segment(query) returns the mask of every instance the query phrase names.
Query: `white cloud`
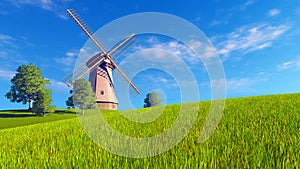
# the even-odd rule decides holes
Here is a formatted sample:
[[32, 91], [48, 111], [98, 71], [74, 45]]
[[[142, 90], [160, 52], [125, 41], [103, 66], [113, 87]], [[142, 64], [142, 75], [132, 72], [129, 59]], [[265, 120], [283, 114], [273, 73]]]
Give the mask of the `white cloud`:
[[235, 78], [227, 79], [226, 82], [226, 86], [228, 93], [242, 93], [252, 91], [254, 90], [254, 86], [259, 83], [267, 81], [268, 79], [260, 77], [252, 78], [244, 77], [242, 78]]
[[266, 74], [266, 72], [262, 72], [264, 71], [260, 72], [256, 75], [261, 76]]
[[54, 79], [47, 79], [50, 80], [51, 84], [52, 85], [49, 85], [52, 90], [57, 91], [66, 91], [70, 90], [65, 83], [64, 83], [60, 81], [58, 81]]
[[202, 51], [204, 51], [203, 56], [205, 58], [211, 58], [211, 57], [215, 58], [217, 55], [216, 51], [215, 50], [212, 46], [208, 46]]
[[160, 81], [164, 83], [168, 81], [168, 80], [164, 78], [160, 78]]
[[183, 70], [183, 67], [199, 71], [206, 71], [204, 66], [208, 65], [213, 66], [217, 58], [218, 59], [216, 50], [209, 44], [205, 41], [199, 41], [195, 38], [191, 38], [191, 40], [184, 44], [179, 41], [175, 40], [169, 40], [167, 41], [163, 39], [159, 39], [155, 37], [150, 37], [147, 41], [150, 43], [140, 43], [132, 48], [135, 56], [133, 61], [127, 58], [121, 62], [123, 64], [127, 64], [131, 61], [130, 65], [137, 65], [138, 67], [146, 63], [148, 67], [158, 66], [166, 70], [171, 70], [169, 69], [180, 71], [178, 70]]
[[296, 67], [300, 67], [300, 61], [292, 60], [294, 61], [290, 61], [284, 62], [281, 64], [277, 65], [278, 70], [284, 70], [291, 69]]
[[25, 6], [34, 6], [51, 12], [55, 14], [59, 17], [63, 19], [67, 19], [67, 17], [65, 13], [65, 9], [67, 8], [67, 4], [72, 1], [70, 0], [9, 0], [9, 3], [14, 6], [18, 8], [21, 8]]
[[7, 45], [11, 47], [15, 47], [15, 44], [13, 42], [16, 40], [14, 38], [8, 35], [2, 34], [0, 34], [0, 46], [6, 46]]
[[298, 15], [300, 14], [300, 6], [298, 6], [295, 10], [295, 14]]
[[[215, 92], [220, 94], [221, 95], [225, 93], [223, 92], [230, 94], [228, 95], [235, 94], [242, 94], [254, 92], [257, 92], [257, 90], [254, 86], [258, 84], [267, 81], [268, 79], [264, 77], [260, 76], [255, 76], [257, 77], [240, 77], [230, 78], [222, 79], [224, 78], [212, 80], [209, 82], [204, 82], [199, 85], [204, 86], [209, 86], [211, 89], [213, 85], [215, 90]], [[225, 86], [225, 90], [224, 92], [224, 88]], [[260, 74], [264, 74], [264, 71], [263, 73]]]
[[254, 3], [254, 0], [249, 0], [247, 1], [240, 6], [240, 10], [245, 10], [246, 8]]
[[272, 17], [277, 15], [281, 13], [282, 12], [278, 9], [274, 9], [276, 8], [269, 10], [268, 15], [268, 16]]
[[66, 56], [71, 57], [73, 57], [77, 55], [75, 52], [68, 52], [67, 51]]
[[157, 43], [158, 41], [157, 37], [153, 36], [149, 37], [146, 41], [148, 42], [146, 43], [154, 44], [152, 43]]
[[0, 58], [3, 58], [7, 56], [9, 54], [5, 51], [0, 51]]
[[226, 85], [227, 85], [227, 89], [231, 90], [235, 90], [246, 87], [247, 86], [251, 83], [251, 80], [248, 78], [241, 78], [239, 79], [231, 79], [227, 80]]
[[[138, 51], [140, 50], [153, 48], [151, 55], [150, 56], [147, 50], [145, 54], [142, 50], [142, 54], [146, 55], [145, 56], [144, 58], [149, 58], [150, 60], [154, 59], [158, 59], [162, 61], [162, 62], [167, 61], [169, 64], [170, 60], [166, 60], [170, 58], [165, 56], [169, 53], [170, 53], [178, 58], [179, 59], [172, 60], [172, 62], [178, 62], [181, 60], [186, 61], [191, 64], [197, 64], [201, 61], [199, 57], [187, 46], [179, 42], [174, 40], [174, 41], [163, 42], [159, 41], [156, 37], [150, 37], [147, 41], [150, 43], [146, 45], [145, 46], [141, 45], [135, 47], [134, 51]], [[190, 41], [189, 46], [195, 48], [201, 47], [204, 46], [200, 43], [202, 42], [194, 41]], [[154, 50], [157, 49], [159, 50]]]
[[10, 41], [14, 39], [12, 37], [8, 35], [0, 34], [0, 40], [3, 41], [8, 41], [6, 40]]
[[86, 53], [88, 52], [84, 49], [82, 48], [81, 47], [80, 52]]
[[79, 52], [76, 51], [76, 50], [72, 50], [67, 52], [66, 53], [65, 55], [67, 56], [56, 58], [53, 59], [58, 63], [61, 64], [68, 66], [72, 66], [75, 62], [76, 58], [75, 56], [77, 56]]
[[[176, 81], [172, 78], [168, 77], [164, 77], [163, 75], [155, 73], [156, 72], [150, 71], [152, 73], [149, 73], [149, 69], [147, 72], [143, 72], [145, 73], [138, 75], [140, 76], [135, 78], [139, 79], [138, 85], [142, 86], [146, 87], [141, 90], [148, 90], [152, 88], [162, 89], [163, 88], [171, 88], [178, 87], [178, 85]], [[116, 73], [115, 72], [114, 77], [118, 82], [119, 83], [124, 84], [125, 87], [128, 84], [122, 77], [121, 78], [119, 73]], [[152, 85], [149, 85], [150, 84]]]
[[15, 66], [20, 64], [24, 64], [28, 62], [28, 58], [26, 61], [26, 58], [27, 56], [21, 53], [21, 50], [27, 48], [25, 49], [32, 47], [30, 46], [30, 42], [28, 42], [28, 40], [22, 37], [15, 37], [5, 34], [1, 34], [0, 32], [0, 58], [2, 62], [2, 68], [4, 66], [8, 68], [15, 67]]
[[202, 42], [194, 40], [190, 40], [187, 45], [193, 49], [195, 49], [199, 48], [203, 46]]
[[67, 56], [65, 57], [57, 58], [53, 59], [58, 63], [68, 66], [70, 66], [74, 64], [75, 60], [75, 58]]
[[208, 25], [213, 27], [214, 26], [216, 26], [221, 24], [225, 21], [222, 20], [214, 20]]
[[226, 56], [231, 54], [233, 52], [249, 53], [250, 52], [263, 49], [272, 46], [272, 42], [274, 41], [284, 34], [290, 27], [286, 25], [281, 25], [273, 26], [269, 24], [259, 24], [257, 25], [248, 25], [241, 27], [235, 31], [225, 35], [218, 37], [214, 37], [214, 38], [216, 42], [216, 47], [218, 51], [218, 53]]
[[195, 22], [199, 22], [201, 19], [201, 17], [200, 16], [196, 17], [193, 21]]
[[15, 72], [13, 71], [8, 70], [0, 69], [0, 78], [1, 78], [5, 80], [11, 80], [15, 74]]

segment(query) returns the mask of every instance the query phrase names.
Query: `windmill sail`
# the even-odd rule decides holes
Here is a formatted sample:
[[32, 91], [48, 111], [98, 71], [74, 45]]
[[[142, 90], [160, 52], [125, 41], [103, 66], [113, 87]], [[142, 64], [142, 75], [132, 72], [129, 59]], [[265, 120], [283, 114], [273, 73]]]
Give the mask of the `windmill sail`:
[[135, 98], [139, 93], [129, 84], [128, 83], [121, 75], [119, 72], [117, 73], [118, 72], [114, 73], [114, 76], [115, 78], [118, 82], [118, 84], [121, 84], [123, 88], [127, 89], [130, 95]]
[[92, 57], [86, 62], [83, 63], [79, 65], [62, 79], [62, 81], [68, 85], [68, 86], [72, 86], [75, 80], [82, 78], [84, 76], [99, 65], [105, 58], [102, 53], [98, 53]]
[[92, 41], [103, 54], [106, 54], [106, 50], [103, 48], [103, 44], [100, 39], [84, 21], [77, 12], [73, 9], [68, 9], [67, 11], [68, 13], [78, 25], [83, 31]]
[[[113, 60], [117, 60], [119, 57], [120, 56], [128, 49], [137, 41], [134, 35], [132, 38], [131, 38], [127, 41], [121, 46], [117, 49], [112, 52], [110, 52], [110, 56]], [[123, 43], [121, 42], [119, 43], [112, 48], [113, 49], [117, 47], [120, 43]]]

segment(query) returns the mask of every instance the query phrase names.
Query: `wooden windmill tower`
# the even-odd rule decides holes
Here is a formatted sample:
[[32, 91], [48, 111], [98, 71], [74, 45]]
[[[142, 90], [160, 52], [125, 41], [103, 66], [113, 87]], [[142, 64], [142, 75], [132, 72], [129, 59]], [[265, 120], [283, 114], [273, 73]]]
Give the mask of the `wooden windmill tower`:
[[89, 80], [95, 93], [96, 97], [96, 102], [99, 106], [100, 109], [116, 110], [118, 103], [115, 93], [114, 88], [114, 84], [112, 74], [112, 70], [117, 69], [122, 76], [129, 82], [131, 88], [133, 88], [135, 93], [140, 94], [140, 92], [138, 89], [118, 66], [113, 60], [113, 58], [117, 58], [119, 56], [135, 42], [135, 34], [132, 34], [126, 38], [118, 44], [112, 49], [107, 53], [100, 44], [101, 44], [97, 34], [93, 33], [89, 27], [83, 21], [76, 11], [72, 9], [68, 9], [67, 12], [90, 39], [96, 46], [101, 52], [91, 57], [85, 62], [76, 67], [75, 69], [64, 77], [63, 80], [68, 86], [72, 86], [75, 81], [83, 77], [89, 72]]

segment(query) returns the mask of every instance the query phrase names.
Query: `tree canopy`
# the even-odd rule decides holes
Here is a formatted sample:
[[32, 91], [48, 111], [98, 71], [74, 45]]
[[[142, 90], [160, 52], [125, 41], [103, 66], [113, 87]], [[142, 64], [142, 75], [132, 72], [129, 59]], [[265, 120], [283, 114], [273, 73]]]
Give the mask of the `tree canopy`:
[[79, 79], [74, 82], [73, 87], [72, 93], [73, 101], [74, 106], [75, 106], [79, 107], [82, 111], [82, 114], [84, 114], [84, 110], [87, 109], [92, 109], [96, 108], [96, 106], [95, 102], [96, 98], [91, 86], [90, 82], [87, 81], [83, 79]]
[[147, 94], [145, 99], [144, 100], [144, 107], [151, 107], [160, 105], [162, 101], [163, 100], [159, 99], [158, 94], [156, 92], [152, 92]]
[[43, 115], [46, 113], [51, 113], [55, 111], [55, 106], [51, 106], [52, 99], [51, 94], [51, 90], [46, 88], [42, 88], [37, 94], [37, 98], [35, 102], [33, 104], [33, 109], [32, 109], [36, 114]]
[[73, 96], [69, 96], [71, 97], [68, 97], [67, 101], [66, 99], [66, 104], [68, 107], [69, 108], [74, 108], [75, 106], [73, 102]]
[[11, 80], [12, 85], [10, 90], [5, 96], [12, 102], [22, 103], [25, 104], [29, 103], [29, 110], [31, 110], [33, 106], [33, 102], [36, 101], [38, 92], [44, 88], [45, 84], [50, 84], [50, 81], [46, 79], [42, 76], [42, 72], [40, 71], [38, 67], [32, 63], [28, 65], [22, 65], [17, 68], [16, 72], [17, 72], [13, 78]]

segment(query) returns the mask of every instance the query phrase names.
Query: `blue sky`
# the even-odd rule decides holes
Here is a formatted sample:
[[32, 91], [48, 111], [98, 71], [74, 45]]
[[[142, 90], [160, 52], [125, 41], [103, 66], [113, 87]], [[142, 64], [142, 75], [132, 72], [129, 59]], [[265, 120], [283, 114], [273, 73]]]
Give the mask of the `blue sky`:
[[[299, 76], [300, 66], [300, 21], [300, 0], [276, 0], [271, 2], [254, 0], [242, 1], [223, 1], [219, 0], [195, 1], [161, 1], [149, 0], [139, 1], [135, 0], [127, 1], [104, 0], [106, 1], [44, 0], [1, 0], [0, 5], [0, 64], [0, 109], [24, 108], [28, 106], [11, 102], [3, 96], [10, 88], [10, 80], [14, 74], [17, 67], [22, 64], [34, 63], [43, 71], [43, 75], [52, 81], [51, 88], [53, 92], [53, 104], [59, 107], [65, 107], [65, 101], [69, 95], [69, 89], [61, 81], [63, 76], [73, 69], [77, 58], [87, 38], [65, 12], [66, 8], [74, 8], [95, 31], [111, 21], [130, 14], [145, 12], [160, 12], [175, 15], [187, 20], [196, 26], [210, 39], [222, 61], [226, 77], [227, 91], [227, 97], [237, 97], [244, 96], [300, 92], [300, 80]], [[140, 107], [147, 92], [159, 88], [153, 84], [149, 88], [149, 83], [163, 86], [161, 90], [165, 92], [167, 103], [178, 103], [178, 90], [170, 75], [157, 71], [152, 72], [153, 76], [147, 75], [147, 82], [138, 84], [144, 93], [133, 101], [134, 107]], [[170, 51], [184, 50], [179, 42], [174, 45], [174, 40], [147, 35], [139, 38], [139, 44], [143, 42], [151, 42], [148, 47], [160, 47]], [[209, 79], [204, 70], [196, 73], [200, 94], [202, 100], [210, 99]], [[202, 67], [200, 62], [199, 67], [191, 70], [196, 71]]]

